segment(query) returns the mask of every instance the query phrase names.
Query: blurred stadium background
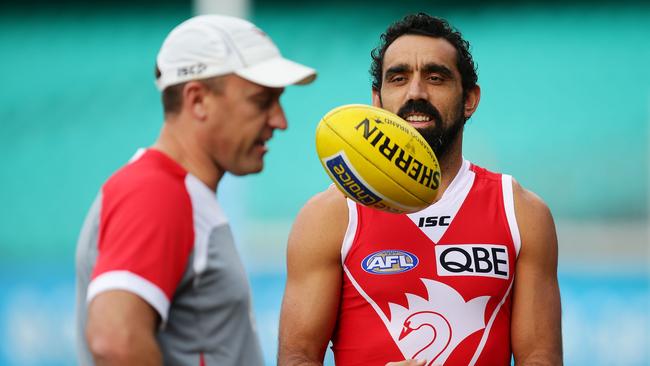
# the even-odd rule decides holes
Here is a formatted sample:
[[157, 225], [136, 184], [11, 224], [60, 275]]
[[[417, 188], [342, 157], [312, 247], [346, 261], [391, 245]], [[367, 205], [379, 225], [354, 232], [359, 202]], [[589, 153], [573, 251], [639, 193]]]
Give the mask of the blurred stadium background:
[[268, 366], [275, 364], [277, 325], [284, 278], [284, 250], [290, 225], [303, 202], [330, 183], [317, 161], [312, 141], [315, 125], [323, 114], [342, 103], [370, 103], [369, 54], [382, 30], [392, 21], [411, 11], [425, 11], [448, 18], [471, 41], [483, 92], [480, 108], [466, 128], [465, 156], [488, 169], [509, 173], [542, 197], [555, 213], [560, 245], [560, 283], [562, 291], [565, 365], [650, 365], [649, 224], [650, 4], [644, 0], [581, 1], [453, 0], [417, 1], [308, 1], [204, 2], [198, 5], [187, 0], [95, 1], [62, 1], [28, 0], [0, 5], [0, 166], [0, 365], [74, 365], [74, 254], [76, 237], [86, 211], [101, 183], [139, 148], [153, 143], [162, 119], [159, 97], [152, 81], [155, 55], [164, 37], [173, 26], [196, 12], [221, 11], [248, 17], [273, 37], [286, 55], [320, 70], [316, 84], [302, 88], [289, 88], [283, 98], [291, 127], [272, 141], [263, 174], [241, 178], [227, 176], [217, 193], [230, 217], [252, 281], [256, 315]]

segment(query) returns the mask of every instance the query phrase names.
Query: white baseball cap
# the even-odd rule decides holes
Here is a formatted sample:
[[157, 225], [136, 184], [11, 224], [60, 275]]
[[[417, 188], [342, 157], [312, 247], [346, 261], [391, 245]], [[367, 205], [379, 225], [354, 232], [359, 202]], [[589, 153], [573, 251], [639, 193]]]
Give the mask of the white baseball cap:
[[315, 70], [282, 57], [277, 47], [268, 35], [248, 21], [234, 17], [218, 15], [199, 15], [185, 21], [174, 28], [165, 39], [157, 56], [157, 65], [160, 75], [155, 82], [160, 92], [169, 86], [192, 80], [201, 79], [233, 73], [254, 83], [269, 87], [283, 87], [294, 84], [308, 84], [316, 78]]

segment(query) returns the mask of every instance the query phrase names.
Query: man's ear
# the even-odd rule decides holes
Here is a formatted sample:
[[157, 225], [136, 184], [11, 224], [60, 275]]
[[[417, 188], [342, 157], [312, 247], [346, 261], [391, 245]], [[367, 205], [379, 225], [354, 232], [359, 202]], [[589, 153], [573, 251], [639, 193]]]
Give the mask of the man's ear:
[[382, 107], [382, 105], [381, 98], [379, 90], [373, 88], [372, 91], [372, 105], [376, 107]]
[[467, 120], [471, 117], [476, 110], [478, 106], [480, 101], [481, 91], [480, 87], [477, 83], [472, 89], [468, 90], [466, 96], [464, 104], [464, 116]]
[[183, 110], [189, 113], [194, 119], [202, 121], [207, 118], [208, 110], [205, 103], [208, 92], [207, 88], [202, 83], [195, 81], [189, 81], [183, 88]]

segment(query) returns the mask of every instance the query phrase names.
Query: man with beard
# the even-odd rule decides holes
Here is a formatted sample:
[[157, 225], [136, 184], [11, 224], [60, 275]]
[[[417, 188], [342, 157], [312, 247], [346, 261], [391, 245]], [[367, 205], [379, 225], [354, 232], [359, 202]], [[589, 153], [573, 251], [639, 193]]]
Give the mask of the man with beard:
[[468, 42], [444, 20], [421, 13], [407, 16], [389, 27], [372, 55], [372, 104], [397, 114], [417, 128], [431, 145], [441, 163], [442, 179], [437, 201], [422, 211], [406, 215], [391, 214], [355, 204], [332, 187], [310, 199], [298, 216], [289, 238], [287, 263], [288, 275], [280, 322], [279, 365], [321, 365], [327, 345], [330, 340], [337, 365], [470, 365], [495, 366], [510, 365], [513, 355], [516, 365], [562, 365], [559, 289], [557, 279], [557, 241], [551, 212], [540, 198], [523, 188], [508, 175], [492, 173], [463, 159], [462, 150], [463, 126], [476, 110], [480, 99], [480, 89]]

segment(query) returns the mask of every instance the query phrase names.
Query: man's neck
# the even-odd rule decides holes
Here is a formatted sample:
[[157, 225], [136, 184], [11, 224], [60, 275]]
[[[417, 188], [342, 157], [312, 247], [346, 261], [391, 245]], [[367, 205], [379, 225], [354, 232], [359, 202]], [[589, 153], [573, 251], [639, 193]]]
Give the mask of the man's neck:
[[450, 185], [459, 172], [463, 164], [462, 147], [462, 136], [456, 141], [456, 143], [444, 154], [446, 155], [440, 157], [438, 161], [441, 169], [441, 183], [438, 189], [437, 199], [439, 200]]
[[195, 141], [191, 141], [191, 135], [182, 127], [174, 124], [181, 121], [164, 122], [158, 140], [151, 147], [164, 153], [179, 164], [188, 172], [193, 175], [215, 192], [220, 179], [223, 177], [223, 171], [215, 166], [209, 157], [201, 149], [200, 144]]

